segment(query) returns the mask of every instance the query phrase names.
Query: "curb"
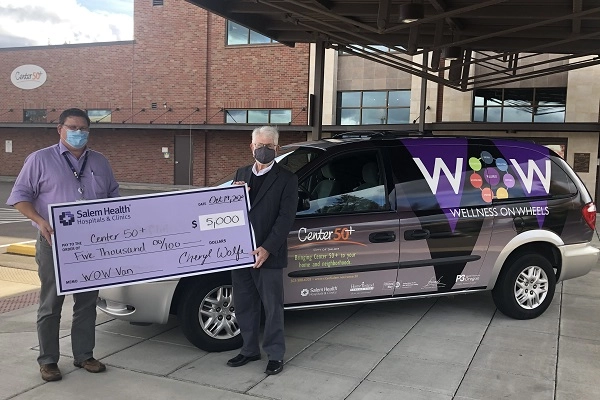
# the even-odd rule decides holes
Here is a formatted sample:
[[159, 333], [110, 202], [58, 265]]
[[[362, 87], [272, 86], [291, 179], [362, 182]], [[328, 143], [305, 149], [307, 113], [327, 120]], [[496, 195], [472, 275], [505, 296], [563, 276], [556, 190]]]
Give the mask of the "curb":
[[35, 256], [36, 252], [35, 247], [34, 245], [12, 244], [6, 248], [6, 253], [18, 255], [29, 256]]

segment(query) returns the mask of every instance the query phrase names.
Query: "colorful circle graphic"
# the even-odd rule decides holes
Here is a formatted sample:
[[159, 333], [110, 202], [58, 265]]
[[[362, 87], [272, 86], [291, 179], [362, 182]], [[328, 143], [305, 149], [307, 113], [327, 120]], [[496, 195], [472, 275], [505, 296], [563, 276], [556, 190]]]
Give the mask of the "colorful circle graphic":
[[481, 187], [483, 183], [482, 177], [478, 174], [477, 173], [473, 173], [470, 177], [470, 181], [472, 186], [476, 188], [481, 188]]
[[508, 188], [512, 188], [514, 186], [515, 182], [515, 181], [514, 177], [510, 174], [509, 175], [508, 173], [503, 176], [503, 181], [504, 185]]
[[482, 191], [482, 196], [483, 200], [487, 203], [491, 203], [493, 198], [493, 193], [491, 189], [489, 188], [484, 188]]
[[488, 183], [492, 186], [496, 186], [500, 181], [500, 177], [498, 172], [495, 168], [489, 167], [485, 169], [485, 178]]
[[496, 198], [501, 199], [507, 199], [508, 197], [508, 193], [507, 189], [500, 187], [502, 188], [497, 189], [496, 194]]
[[[470, 182], [473, 187], [481, 190], [482, 199], [487, 203], [491, 203], [494, 197], [498, 199], [505, 199], [509, 198], [509, 194], [508, 189], [514, 187], [515, 183], [515, 179], [513, 175], [508, 173], [509, 165], [505, 158], [494, 158], [490, 152], [486, 151], [481, 151], [480, 158], [470, 157], [468, 161], [469, 166], [473, 172], [470, 177]], [[483, 173], [478, 172], [483, 169]]]
[[489, 152], [485, 151], [484, 150], [481, 154], [481, 159], [482, 159], [484, 163], [489, 165], [493, 163], [494, 162], [494, 158], [493, 157]]
[[481, 161], [478, 159], [474, 157], [471, 157], [469, 160], [469, 164], [470, 168], [474, 171], [478, 171], [481, 170], [482, 166]]
[[496, 165], [499, 170], [506, 172], [508, 169], [508, 163], [502, 158], [497, 158], [496, 161]]

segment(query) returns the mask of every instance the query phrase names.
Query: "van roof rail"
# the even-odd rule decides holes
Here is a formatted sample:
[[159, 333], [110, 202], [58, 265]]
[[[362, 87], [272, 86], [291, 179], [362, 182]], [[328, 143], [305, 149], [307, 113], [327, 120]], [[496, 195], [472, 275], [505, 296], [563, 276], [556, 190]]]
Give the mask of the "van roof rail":
[[352, 131], [340, 133], [334, 135], [331, 137], [335, 139], [356, 138], [374, 138], [372, 139], [389, 138], [403, 137], [414, 136], [433, 136], [431, 131], [429, 130], [421, 132], [421, 131], [408, 130], [406, 131], [368, 131], [364, 130], [358, 131]]

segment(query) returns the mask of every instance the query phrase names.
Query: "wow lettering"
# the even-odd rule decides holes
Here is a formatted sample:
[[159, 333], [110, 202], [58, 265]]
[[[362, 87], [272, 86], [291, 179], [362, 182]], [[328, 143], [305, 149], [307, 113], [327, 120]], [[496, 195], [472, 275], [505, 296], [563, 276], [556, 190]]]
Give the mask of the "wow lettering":
[[[514, 171], [512, 174], [508, 173], [508, 166], [503, 159], [497, 159], [495, 165], [492, 157], [482, 158], [487, 164], [481, 170], [481, 166], [472, 172], [466, 172], [463, 167], [465, 163], [465, 158], [457, 158], [450, 160], [445, 160], [441, 158], [435, 158], [431, 171], [419, 157], [413, 157], [414, 161], [434, 195], [438, 193], [441, 181], [450, 185], [454, 194], [459, 195], [461, 182], [463, 182], [463, 174], [470, 173], [470, 181], [473, 186], [483, 189], [484, 182], [491, 186], [506, 185], [509, 189], [514, 183], [513, 175], [518, 177], [527, 193], [531, 194], [534, 189], [536, 181], [540, 183], [545, 193], [549, 194], [551, 178], [551, 159], [543, 159], [541, 163], [531, 159], [520, 163], [514, 158], [508, 159]], [[473, 162], [469, 161], [469, 165], [473, 168]], [[482, 177], [477, 173], [482, 173]]]

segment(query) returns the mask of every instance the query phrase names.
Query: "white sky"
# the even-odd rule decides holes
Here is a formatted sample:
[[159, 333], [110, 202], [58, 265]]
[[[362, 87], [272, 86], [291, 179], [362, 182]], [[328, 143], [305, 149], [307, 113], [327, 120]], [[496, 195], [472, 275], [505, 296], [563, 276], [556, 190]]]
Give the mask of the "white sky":
[[70, 44], [126, 40], [133, 40], [133, 0], [0, 0], [0, 48]]

